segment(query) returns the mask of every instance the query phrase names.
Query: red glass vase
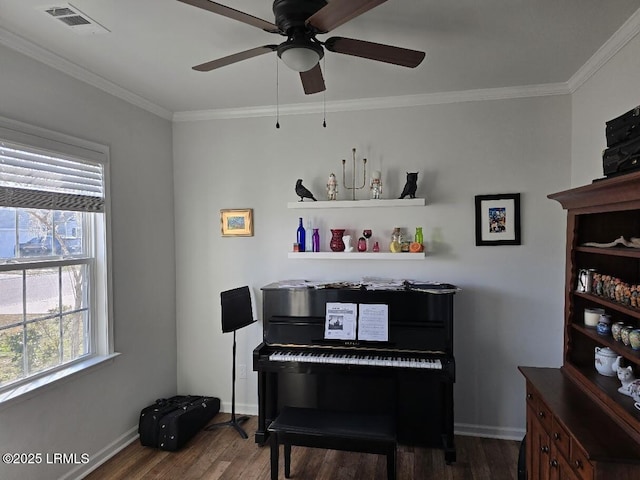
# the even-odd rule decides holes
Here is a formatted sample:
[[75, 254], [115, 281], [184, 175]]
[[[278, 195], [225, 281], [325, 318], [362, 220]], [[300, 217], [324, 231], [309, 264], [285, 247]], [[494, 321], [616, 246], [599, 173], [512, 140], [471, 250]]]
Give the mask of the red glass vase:
[[343, 236], [346, 229], [331, 229], [332, 237], [329, 245], [331, 250], [335, 252], [341, 252], [345, 250], [345, 245], [343, 240]]

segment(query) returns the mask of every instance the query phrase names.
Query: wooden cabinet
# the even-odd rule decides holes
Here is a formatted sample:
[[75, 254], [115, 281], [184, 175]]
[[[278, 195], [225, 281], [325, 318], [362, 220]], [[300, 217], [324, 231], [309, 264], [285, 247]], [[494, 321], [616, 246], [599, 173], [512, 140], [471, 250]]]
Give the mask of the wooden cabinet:
[[549, 368], [519, 367], [526, 379], [527, 411], [527, 427], [526, 460], [528, 480], [640, 480], [640, 445], [596, 403], [592, 401], [574, 381], [560, 369]]
[[[633, 367], [636, 376], [640, 378], [640, 353], [607, 335], [599, 335], [595, 328], [585, 326], [584, 315], [585, 308], [601, 308], [612, 317], [612, 321], [640, 328], [640, 294], [632, 301], [633, 286], [639, 286], [635, 291], [640, 292], [640, 249], [619, 245], [608, 247], [585, 245], [590, 243], [607, 244], [622, 237], [628, 241], [640, 237], [640, 172], [612, 178], [596, 181], [588, 185], [549, 195], [567, 210], [564, 333], [563, 366], [559, 369], [520, 368], [527, 379], [527, 461], [529, 480], [544, 479], [640, 479], [640, 411], [634, 407], [634, 399], [618, 392], [620, 383], [617, 377], [600, 375], [595, 369], [595, 348], [609, 347], [624, 359], [625, 364]], [[583, 269], [594, 269], [597, 273], [611, 277], [628, 286], [626, 296], [624, 287], [608, 292], [603, 291], [581, 292], [577, 290], [579, 271]]]

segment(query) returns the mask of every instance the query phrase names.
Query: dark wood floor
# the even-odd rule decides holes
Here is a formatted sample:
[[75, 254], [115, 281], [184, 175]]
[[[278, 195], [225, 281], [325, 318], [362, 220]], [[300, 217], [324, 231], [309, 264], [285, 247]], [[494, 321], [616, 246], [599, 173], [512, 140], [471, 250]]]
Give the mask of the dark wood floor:
[[[142, 446], [137, 440], [86, 477], [85, 480], [132, 480], [136, 479], [183, 480], [270, 480], [269, 447], [259, 447], [255, 442], [253, 436], [257, 426], [257, 417], [252, 417], [244, 426], [249, 435], [249, 440], [243, 440], [233, 428], [225, 427], [211, 431], [202, 431], [179, 452], [165, 452]], [[519, 442], [474, 437], [456, 436], [457, 462], [447, 467], [441, 450], [399, 446], [397, 480], [516, 480]], [[292, 451], [291, 480], [386, 480], [386, 457], [378, 455], [306, 448], [293, 446]], [[228, 420], [228, 414], [218, 414], [213, 423]], [[282, 454], [279, 479], [284, 479]]]

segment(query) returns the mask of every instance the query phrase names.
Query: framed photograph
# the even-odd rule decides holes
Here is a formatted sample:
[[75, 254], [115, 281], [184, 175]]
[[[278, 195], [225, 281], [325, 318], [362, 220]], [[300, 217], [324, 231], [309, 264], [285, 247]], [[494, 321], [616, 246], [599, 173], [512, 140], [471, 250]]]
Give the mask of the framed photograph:
[[222, 236], [253, 236], [252, 209], [221, 209], [220, 214], [221, 232]]
[[513, 245], [521, 245], [520, 216], [520, 193], [513, 194], [481, 195], [475, 195], [476, 246]]

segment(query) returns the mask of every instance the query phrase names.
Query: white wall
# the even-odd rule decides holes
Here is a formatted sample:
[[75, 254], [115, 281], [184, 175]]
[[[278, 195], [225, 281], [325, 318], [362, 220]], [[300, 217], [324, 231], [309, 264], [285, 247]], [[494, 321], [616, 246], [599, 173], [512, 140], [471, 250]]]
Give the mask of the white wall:
[[[178, 390], [218, 395], [229, 412], [231, 336], [220, 334], [219, 291], [248, 283], [256, 291], [261, 312], [260, 287], [272, 281], [293, 278], [316, 280], [356, 280], [366, 275], [451, 282], [464, 290], [455, 297], [455, 352], [458, 370], [455, 391], [457, 431], [521, 438], [525, 423], [524, 382], [516, 369], [518, 365], [560, 366], [562, 355], [562, 337], [565, 215], [560, 206], [545, 196], [568, 187], [570, 180], [570, 100], [569, 96], [464, 103], [358, 112], [328, 113], [328, 128], [323, 129], [321, 114], [308, 114], [282, 117], [277, 131], [273, 117], [174, 123], [178, 352]], [[343, 227], [359, 231], [366, 227], [385, 245], [394, 225], [411, 231], [422, 225], [431, 253], [425, 262], [301, 261], [288, 259], [300, 214], [322, 228], [326, 249], [329, 228]], [[298, 177], [321, 199], [329, 172], [341, 175], [341, 158], [351, 165], [351, 147], [368, 159], [368, 169], [382, 169], [386, 197], [397, 197], [402, 188], [406, 171], [419, 171], [418, 196], [428, 198], [427, 207], [343, 210], [289, 210], [286, 203], [297, 200], [293, 188]], [[474, 194], [522, 193], [523, 246], [476, 247], [474, 233]], [[261, 340], [261, 323], [238, 332], [238, 363], [248, 365], [249, 379], [238, 381], [237, 410], [255, 414], [257, 402], [256, 374], [251, 372], [252, 350]], [[220, 238], [219, 210], [223, 208], [254, 208], [255, 236], [250, 238]]]
[[[171, 123], [61, 73], [0, 45], [0, 115], [110, 146], [111, 167], [114, 331], [116, 351], [123, 353], [117, 359], [86, 375], [79, 376], [28, 399], [0, 407], [0, 448], [1, 452], [48, 453], [89, 453], [92, 462], [99, 461], [102, 455], [135, 436], [140, 408], [160, 397], [176, 393], [175, 290]], [[0, 476], [3, 480], [18, 479], [52, 479], [64, 476], [77, 467], [73, 465], [43, 465], [9, 466], [0, 463]]]
[[572, 95], [572, 168], [571, 183], [573, 187], [590, 183], [594, 179], [603, 177], [602, 158], [602, 150], [606, 148], [605, 122], [618, 116], [640, 104], [640, 44], [640, 34], [635, 37]]
[[[524, 384], [516, 369], [517, 365], [559, 366], [562, 352], [562, 289], [564, 265], [564, 212], [546, 194], [586, 183], [602, 175], [600, 153], [604, 145], [604, 122], [638, 104], [640, 38], [635, 38], [572, 96], [493, 101], [358, 112], [328, 113], [328, 128], [322, 129], [320, 114], [284, 116], [277, 131], [272, 118], [264, 118], [175, 123], [173, 130], [174, 172], [171, 163], [171, 124], [0, 45], [0, 115], [111, 146], [113, 269], [116, 349], [123, 353], [116, 361], [28, 400], [0, 408], [0, 443], [3, 451], [90, 453], [93, 462], [134, 435], [139, 409], [154, 398], [169, 395], [178, 391], [219, 395], [228, 411], [230, 400], [230, 336], [219, 333], [219, 291], [245, 283], [254, 287], [261, 311], [260, 285], [283, 278], [357, 279], [366, 274], [453, 282], [464, 289], [456, 298], [455, 344], [458, 373], [455, 391], [457, 431], [519, 437], [524, 427]], [[330, 227], [370, 228], [384, 240], [396, 224], [410, 230], [422, 224], [431, 254], [425, 262], [377, 262], [295, 261], [287, 259], [300, 212], [327, 231]], [[342, 157], [350, 160], [352, 146], [369, 159], [369, 169], [382, 169], [386, 195], [397, 196], [408, 170], [420, 170], [418, 195], [428, 197], [428, 207], [355, 211], [287, 210], [285, 203], [296, 200], [292, 185], [299, 176], [321, 198], [328, 173], [340, 173]], [[513, 247], [475, 247], [473, 197], [477, 194], [522, 192], [523, 246]], [[256, 413], [256, 376], [251, 370], [251, 351], [261, 340], [261, 324], [239, 332], [239, 363], [247, 364], [250, 378], [238, 382], [238, 410]], [[251, 238], [220, 238], [219, 208], [254, 208], [256, 235]], [[64, 477], [74, 466], [0, 467], [1, 479]], [[174, 266], [174, 201], [175, 205], [175, 255], [179, 267]], [[176, 299], [178, 353], [176, 357]]]

